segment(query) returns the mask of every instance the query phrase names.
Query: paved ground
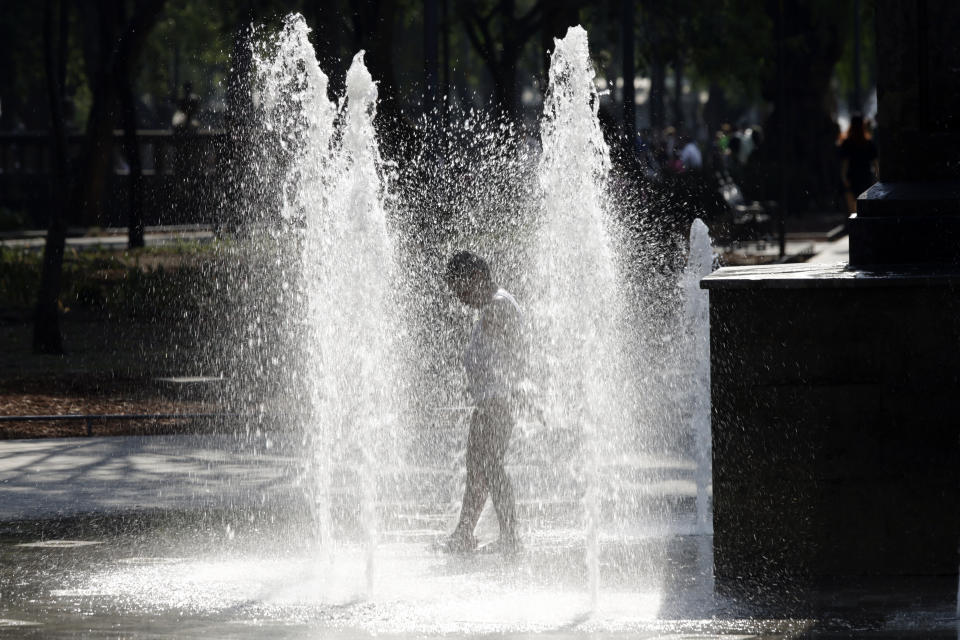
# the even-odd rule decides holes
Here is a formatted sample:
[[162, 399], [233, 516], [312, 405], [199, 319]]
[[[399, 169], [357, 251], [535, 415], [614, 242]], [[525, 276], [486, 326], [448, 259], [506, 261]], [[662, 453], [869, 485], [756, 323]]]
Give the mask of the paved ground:
[[849, 236], [845, 235], [833, 241], [819, 246], [818, 247], [818, 253], [806, 262], [812, 264], [831, 264], [849, 261]]
[[[78, 514], [161, 509], [201, 509], [217, 507], [279, 504], [303, 498], [300, 482], [302, 466], [294, 456], [281, 453], [271, 441], [259, 438], [259, 450], [254, 450], [240, 438], [229, 436], [191, 435], [166, 435], [20, 440], [0, 441], [0, 522]], [[693, 462], [666, 456], [647, 456], [638, 461], [638, 472], [646, 472], [646, 481], [636, 489], [646, 500], [655, 501], [680, 516], [691, 515], [696, 492]], [[427, 478], [453, 470], [425, 469], [417, 482], [423, 488]], [[512, 471], [522, 484], [532, 469], [526, 464]], [[452, 476], [440, 478], [441, 489], [456, 480]], [[521, 499], [521, 509], [529, 500]]]
[[0, 442], [0, 521], [20, 520], [65, 515], [132, 510], [204, 508], [289, 497], [295, 484], [297, 468], [288, 457], [260, 451], [255, 457], [233, 438], [184, 435], [19, 440]]
[[[238, 531], [204, 519], [201, 540], [183, 541], [197, 530], [120, 528], [117, 533], [49, 541], [34, 524], [3, 526], [0, 551], [0, 636], [48, 638], [123, 637], [369, 637], [370, 633], [413, 635], [498, 633], [518, 638], [537, 631], [537, 637], [598, 637], [681, 638], [835, 638], [861, 634], [877, 638], [955, 638], [954, 602], [937, 590], [927, 599], [911, 584], [864, 592], [822, 593], [823, 615], [763, 613], [713, 593], [710, 575], [712, 537], [678, 531], [656, 538], [628, 538], [607, 547], [599, 606], [592, 612], [584, 585], [582, 532], [529, 538], [527, 551], [515, 567], [490, 556], [454, 558], [431, 552], [421, 540], [382, 539], [376, 553], [375, 585], [363, 595], [366, 560], [358, 547], [346, 545], [326, 564], [306, 547], [294, 554], [277, 554], [276, 530], [257, 525]], [[295, 458], [270, 449], [256, 451], [228, 436], [154, 436], [57, 439], [0, 442], [0, 522], [71, 515], [211, 507], [282, 502], [296, 496], [299, 477]], [[676, 478], [655, 492], [689, 499], [693, 483], [682, 479], [677, 461], [650, 459], [643, 466], [665, 465]]]

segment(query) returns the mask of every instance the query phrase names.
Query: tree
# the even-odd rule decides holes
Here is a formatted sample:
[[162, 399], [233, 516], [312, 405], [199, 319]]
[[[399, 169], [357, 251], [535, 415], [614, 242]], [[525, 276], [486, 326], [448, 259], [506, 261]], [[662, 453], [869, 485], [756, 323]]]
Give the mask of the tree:
[[459, 15], [469, 40], [488, 68], [493, 82], [493, 96], [494, 108], [512, 116], [519, 112], [519, 96], [517, 82], [518, 61], [526, 44], [541, 28], [550, 3], [545, 0], [539, 0], [524, 13], [518, 15], [516, 0], [498, 0], [492, 3], [486, 3], [479, 0], [464, 0], [458, 4]]
[[425, 102], [424, 107], [427, 112], [439, 106], [440, 86], [439, 59], [440, 41], [439, 37], [440, 15], [440, 8], [437, 0], [425, 0], [423, 16], [424, 32], [424, 82], [425, 86], [424, 97]]
[[834, 152], [838, 129], [829, 108], [830, 82], [841, 55], [851, 16], [848, 4], [827, 1], [803, 2], [796, 0], [767, 0], [766, 7], [772, 23], [778, 24], [781, 42], [778, 64], [770, 69], [763, 82], [763, 95], [775, 105], [764, 126], [766, 141], [761, 150], [762, 162], [769, 172], [765, 187], [766, 197], [780, 201], [791, 211], [798, 212], [812, 209], [829, 210], [833, 208], [839, 179], [839, 166]]
[[81, 3], [85, 41], [92, 44], [87, 47], [88, 71], [93, 99], [82, 148], [77, 198], [73, 200], [79, 204], [79, 222], [87, 224], [97, 223], [105, 199], [111, 165], [111, 156], [113, 141], [113, 129], [117, 121], [116, 110], [123, 82], [118, 82], [118, 74], [138, 57], [151, 30], [159, 16], [165, 0], [145, 0], [133, 3], [133, 9], [129, 19], [124, 19], [125, 0], [103, 0], [99, 3]]
[[[124, 142], [129, 168], [128, 231], [128, 244], [130, 248], [144, 247], [143, 192], [143, 173], [137, 136], [136, 105], [133, 84], [137, 59], [151, 27], [156, 23], [165, 0], [146, 0], [137, 4], [131, 19], [122, 33], [116, 47], [116, 53], [113, 65], [113, 75], [119, 100], [124, 133]], [[124, 10], [122, 3], [118, 8], [123, 16]]]
[[639, 0], [639, 54], [646, 64], [651, 83], [648, 105], [651, 125], [658, 129], [666, 124], [666, 77], [668, 64], [674, 65], [674, 73], [686, 73], [707, 84], [748, 101], [759, 97], [761, 81], [772, 65], [772, 22], [753, 0], [720, 0], [704, 3], [693, 0], [676, 0], [670, 3]]
[[544, 12], [540, 30], [541, 34], [541, 54], [543, 62], [543, 69], [544, 87], [548, 74], [551, 54], [554, 47], [554, 39], [564, 37], [568, 28], [579, 24], [580, 20], [581, 7], [586, 3], [582, 0], [554, 0]]
[[[45, 244], [40, 286], [35, 314], [33, 345], [35, 351], [41, 353], [62, 353], [63, 345], [59, 322], [59, 298], [62, 282], [62, 266], [66, 234], [65, 197], [68, 175], [65, 122], [62, 108], [63, 88], [65, 73], [63, 69], [67, 44], [69, 17], [69, 3], [46, 0], [43, 9], [43, 55], [51, 122], [51, 155], [54, 167], [51, 176], [51, 207], [49, 225]], [[55, 23], [60, 26], [55, 36]]]
[[[81, 169], [78, 183], [68, 186], [68, 163], [62, 103], [62, 92], [65, 63], [55, 64], [55, 51], [59, 51], [61, 58], [65, 57], [69, 24], [67, 10], [63, 4], [58, 5], [61, 26], [59, 42], [53, 36], [54, 0], [47, 0], [44, 12], [44, 55], [50, 105], [55, 189], [44, 255], [44, 262], [35, 316], [33, 350], [43, 353], [62, 353], [63, 345], [59, 322], [59, 303], [68, 206], [77, 206], [87, 211], [83, 219], [96, 220], [106, 187], [112, 149], [115, 106], [121, 86], [126, 86], [133, 64], [164, 4], [164, 0], [143, 0], [135, 4], [130, 20], [123, 20], [123, 0], [104, 0], [94, 7], [83, 5], [87, 11], [96, 11], [96, 16], [87, 15], [86, 28], [95, 29], [98, 39], [93, 87], [93, 102], [78, 163]], [[126, 111], [132, 114], [132, 90], [126, 102]], [[128, 155], [136, 156], [136, 143], [130, 145], [128, 136]], [[139, 225], [142, 244], [142, 216]]]
[[634, 35], [634, 15], [635, 11], [634, 0], [621, 0], [620, 12], [621, 30], [622, 66], [624, 82], [623, 91], [623, 110], [624, 132], [632, 143], [636, 136], [636, 119], [635, 90], [634, 85], [636, 52]]

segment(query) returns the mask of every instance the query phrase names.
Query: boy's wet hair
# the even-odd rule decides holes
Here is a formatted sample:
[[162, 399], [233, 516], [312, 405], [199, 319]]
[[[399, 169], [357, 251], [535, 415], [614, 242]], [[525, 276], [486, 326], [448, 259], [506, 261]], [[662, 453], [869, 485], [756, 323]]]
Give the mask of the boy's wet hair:
[[490, 279], [490, 271], [489, 266], [485, 260], [480, 256], [468, 251], [460, 251], [455, 254], [448, 260], [445, 275], [448, 281], [467, 279], [477, 273], [481, 274], [485, 279]]

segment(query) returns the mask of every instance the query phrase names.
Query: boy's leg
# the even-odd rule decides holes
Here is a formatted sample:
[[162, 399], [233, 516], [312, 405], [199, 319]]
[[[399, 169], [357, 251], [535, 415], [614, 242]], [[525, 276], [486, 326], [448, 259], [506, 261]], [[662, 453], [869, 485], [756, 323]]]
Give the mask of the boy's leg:
[[485, 473], [486, 481], [499, 522], [501, 541], [506, 549], [515, 547], [519, 541], [516, 529], [516, 510], [513, 486], [504, 466], [505, 457], [514, 425], [513, 414], [506, 405], [497, 404], [486, 411], [483, 427], [484, 443], [484, 464], [482, 468]]
[[500, 528], [500, 539], [507, 546], [515, 545], [518, 541], [518, 536], [516, 530], [516, 511], [514, 493], [511, 481], [503, 465], [503, 461], [499, 460], [492, 465], [488, 480], [492, 501], [496, 511]]
[[468, 437], [466, 456], [466, 482], [459, 520], [456, 528], [451, 537], [451, 541], [455, 540], [464, 547], [475, 547], [476, 543], [473, 533], [478, 522], [488, 494], [486, 476], [482, 468], [483, 463], [481, 449], [483, 439], [480, 410], [475, 409], [471, 419], [471, 425]]

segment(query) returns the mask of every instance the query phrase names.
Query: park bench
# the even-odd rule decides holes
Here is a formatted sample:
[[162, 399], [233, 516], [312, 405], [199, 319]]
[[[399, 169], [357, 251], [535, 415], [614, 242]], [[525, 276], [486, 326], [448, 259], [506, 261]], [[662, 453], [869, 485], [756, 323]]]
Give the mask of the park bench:
[[748, 200], [744, 197], [740, 188], [727, 171], [722, 170], [715, 173], [718, 192], [726, 209], [725, 222], [728, 227], [730, 239], [734, 241], [749, 239], [757, 239], [773, 235], [773, 218], [768, 211], [776, 204]]

